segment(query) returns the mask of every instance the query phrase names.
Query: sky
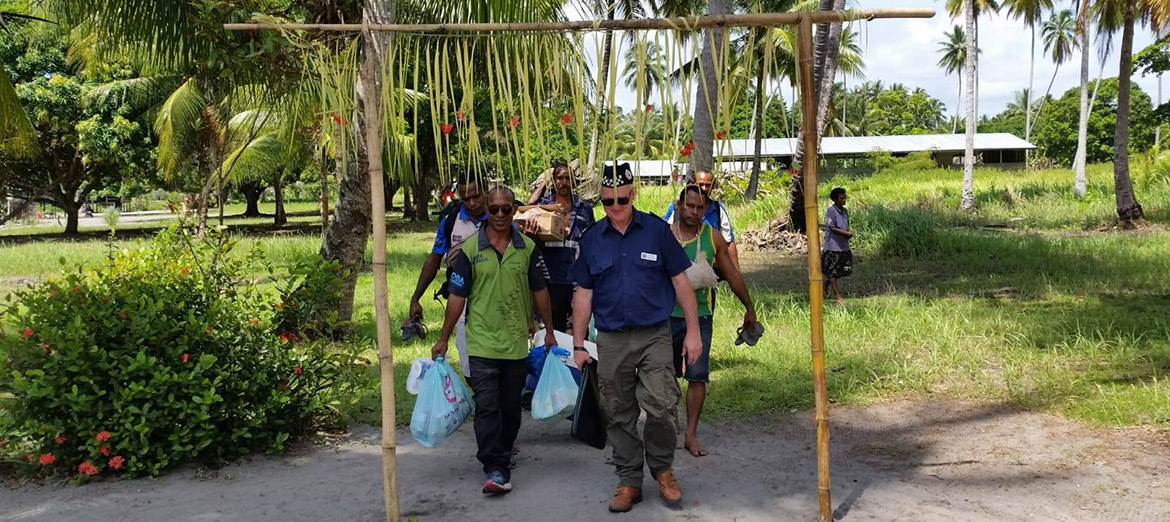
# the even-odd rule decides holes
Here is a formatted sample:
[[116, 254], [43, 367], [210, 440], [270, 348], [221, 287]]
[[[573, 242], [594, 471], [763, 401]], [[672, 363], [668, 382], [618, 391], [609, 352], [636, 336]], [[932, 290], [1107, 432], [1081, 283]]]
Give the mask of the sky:
[[[939, 13], [930, 19], [876, 20], [869, 22], [855, 22], [866, 67], [864, 80], [849, 79], [849, 84], [867, 80], [880, 80], [885, 84], [902, 83], [911, 88], [920, 87], [945, 103], [948, 113], [955, 113], [958, 93], [958, 77], [946, 74], [936, 65], [940, 56], [938, 50], [944, 34], [957, 24], [963, 25], [962, 17], [954, 21], [945, 13], [945, 2], [941, 0], [893, 0], [881, 1], [851, 0], [848, 5], [853, 8], [918, 7], [934, 8]], [[1004, 13], [981, 17], [980, 22], [980, 87], [978, 108], [981, 115], [995, 115], [1015, 98], [1015, 94], [1028, 86], [1030, 31], [1022, 22], [1011, 19]], [[1038, 26], [1034, 88], [1037, 96], [1042, 95], [1056, 72], [1051, 94], [1058, 97], [1067, 90], [1079, 86], [1080, 54], [1074, 51], [1073, 59], [1058, 68], [1044, 55]], [[636, 98], [633, 92], [621, 85], [619, 80], [619, 88], [615, 95], [615, 103], [627, 111], [635, 105]], [[1136, 72], [1132, 78], [1157, 103], [1157, 81], [1155, 76], [1143, 77]], [[1139, 27], [1135, 30], [1134, 53], [1155, 41], [1151, 30]], [[1105, 60], [1104, 78], [1117, 76], [1119, 33], [1114, 42], [1115, 51]], [[1100, 70], [1101, 63], [1094, 48], [1090, 61], [1090, 77], [1095, 78]], [[569, 2], [564, 10], [570, 19], [589, 19], [575, 7]], [[590, 62], [594, 62], [595, 36], [586, 37], [586, 54]], [[780, 90], [789, 102], [792, 96], [787, 87]], [[1057, 1], [1058, 5], [1072, 6], [1072, 2]]]

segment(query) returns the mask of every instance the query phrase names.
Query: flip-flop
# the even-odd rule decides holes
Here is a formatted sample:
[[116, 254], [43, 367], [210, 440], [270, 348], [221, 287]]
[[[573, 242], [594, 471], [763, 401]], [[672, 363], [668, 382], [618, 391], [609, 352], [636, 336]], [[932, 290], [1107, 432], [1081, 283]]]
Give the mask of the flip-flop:
[[750, 346], [755, 346], [764, 332], [764, 328], [762, 323], [756, 322], [751, 325], [748, 329], [741, 327], [737, 329], [738, 336], [735, 342], [736, 347], [746, 342]]

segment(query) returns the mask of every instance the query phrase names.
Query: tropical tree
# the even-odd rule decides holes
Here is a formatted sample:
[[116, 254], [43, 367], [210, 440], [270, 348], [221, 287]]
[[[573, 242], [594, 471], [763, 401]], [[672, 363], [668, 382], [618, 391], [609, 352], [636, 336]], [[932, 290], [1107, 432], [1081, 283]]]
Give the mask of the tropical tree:
[[[662, 65], [662, 49], [658, 43], [643, 36], [636, 41], [626, 52], [624, 57], [625, 65], [622, 70], [622, 81], [626, 87], [638, 93], [639, 97], [638, 101], [639, 107], [649, 103], [651, 93], [669, 82], [668, 73]], [[638, 92], [641, 85], [642, 91]]]
[[[595, 109], [598, 116], [591, 132], [589, 154], [587, 164], [587, 171], [593, 174], [598, 144], [598, 137], [601, 127], [605, 121], [607, 97], [607, 92], [610, 87], [610, 71], [614, 42], [614, 35], [612, 30], [606, 30], [604, 36], [603, 50], [600, 63], [597, 87], [597, 101], [595, 105]], [[601, 16], [603, 13], [606, 20], [625, 19], [637, 19], [645, 16], [645, 7], [640, 0], [591, 0], [595, 14]], [[633, 32], [627, 34], [632, 38]]]
[[976, 131], [978, 112], [977, 108], [978, 72], [978, 19], [981, 14], [998, 11], [1001, 5], [995, 0], [948, 0], [946, 6], [948, 12], [953, 19], [962, 14], [965, 20], [966, 49], [965, 62], [965, 74], [967, 83], [965, 99], [966, 115], [965, 122], [966, 131], [963, 186], [960, 207], [965, 210], [972, 210], [975, 204], [973, 175], [974, 165], [974, 138]]
[[1029, 140], [1032, 126], [1032, 110], [1034, 105], [1031, 99], [1034, 92], [1034, 85], [1036, 34], [1036, 26], [1042, 19], [1045, 12], [1053, 8], [1053, 0], [1004, 0], [1009, 16], [1022, 21], [1029, 26], [1030, 34], [1029, 79], [1028, 89], [1024, 91], [1027, 95], [1024, 106], [1026, 107], [1025, 116], [1025, 140]]
[[[1056, 77], [1062, 64], [1071, 59], [1073, 50], [1078, 46], [1075, 35], [1076, 27], [1075, 17], [1071, 11], [1063, 10], [1054, 14], [1044, 24], [1042, 28], [1042, 37], [1044, 49], [1056, 66], [1047, 88], [1040, 104], [1036, 109], [1036, 120], [1038, 120], [1050, 93]], [[1035, 122], [1030, 119], [1026, 121], [1025, 137], [1029, 140]]]
[[119, 186], [121, 180], [144, 175], [153, 161], [149, 130], [132, 107], [120, 101], [94, 102], [88, 99], [101, 81], [112, 75], [132, 75], [133, 71], [112, 63], [98, 77], [83, 71], [76, 75], [65, 63], [66, 40], [56, 29], [25, 27], [14, 33], [0, 32], [0, 53], [5, 59], [4, 78], [15, 78], [16, 116], [27, 120], [34, 142], [30, 148], [22, 147], [0, 151], [0, 193], [14, 196], [26, 202], [49, 203], [63, 210], [66, 216], [65, 234], [77, 234], [80, 208], [94, 192]]
[[956, 100], [956, 117], [952, 122], [952, 134], [957, 131], [958, 113], [962, 100], [963, 73], [966, 62], [966, 50], [967, 46], [966, 35], [961, 26], [955, 25], [951, 31], [944, 33], [944, 40], [940, 42], [938, 51], [941, 55], [937, 65], [948, 74], [956, 74], [958, 81], [958, 92]]

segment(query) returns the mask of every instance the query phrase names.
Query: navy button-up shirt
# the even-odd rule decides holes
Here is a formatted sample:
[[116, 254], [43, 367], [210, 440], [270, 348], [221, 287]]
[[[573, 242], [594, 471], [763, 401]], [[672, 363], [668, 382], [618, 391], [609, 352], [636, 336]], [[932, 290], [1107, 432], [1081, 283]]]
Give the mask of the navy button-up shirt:
[[[568, 216], [570, 228], [566, 238], [562, 241], [553, 241], [541, 243], [544, 260], [548, 268], [550, 284], [567, 285], [574, 283], [570, 271], [571, 267], [577, 257], [580, 240], [585, 230], [594, 224], [593, 206], [575, 195], [572, 198], [572, 206]], [[556, 204], [555, 193], [550, 193], [540, 200], [540, 205]]]
[[675, 303], [675, 295], [671, 277], [683, 273], [692, 263], [665, 222], [656, 216], [634, 209], [633, 218], [624, 235], [611, 226], [608, 218], [604, 218], [586, 231], [580, 242], [580, 254], [572, 269], [572, 275], [579, 286], [593, 291], [592, 303], [595, 325], [599, 331], [610, 332], [632, 327], [652, 326], [667, 321]]

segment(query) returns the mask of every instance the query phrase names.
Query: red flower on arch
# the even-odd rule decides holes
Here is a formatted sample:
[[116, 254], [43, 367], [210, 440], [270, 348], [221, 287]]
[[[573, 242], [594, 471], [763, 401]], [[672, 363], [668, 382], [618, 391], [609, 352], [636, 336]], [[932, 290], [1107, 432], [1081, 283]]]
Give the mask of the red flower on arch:
[[715, 137], [720, 140], [724, 139], [725, 135], [726, 137], [726, 132], [723, 130], [719, 130], [721, 131], [716, 132]]
[[446, 136], [454, 129], [454, 125], [449, 123], [445, 122], [440, 125], [440, 129], [442, 133]]
[[519, 120], [516, 116], [512, 116], [509, 120], [508, 123], [508, 127], [512, 129], [514, 129], [518, 126], [519, 126], [520, 121]]
[[573, 118], [572, 114], [570, 113], [565, 113], [560, 119], [560, 120], [561, 125], [567, 125], [571, 123]]

